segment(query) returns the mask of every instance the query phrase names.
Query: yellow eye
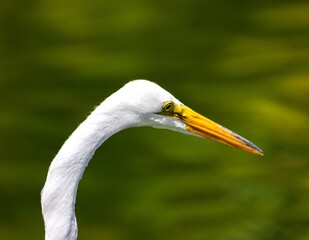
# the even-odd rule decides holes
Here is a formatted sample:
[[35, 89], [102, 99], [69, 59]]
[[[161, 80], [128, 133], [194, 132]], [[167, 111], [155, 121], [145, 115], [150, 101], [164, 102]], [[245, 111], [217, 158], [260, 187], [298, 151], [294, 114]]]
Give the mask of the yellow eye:
[[174, 112], [174, 103], [171, 101], [167, 101], [169, 102], [165, 102], [162, 107], [162, 109], [164, 112], [168, 112], [170, 113]]

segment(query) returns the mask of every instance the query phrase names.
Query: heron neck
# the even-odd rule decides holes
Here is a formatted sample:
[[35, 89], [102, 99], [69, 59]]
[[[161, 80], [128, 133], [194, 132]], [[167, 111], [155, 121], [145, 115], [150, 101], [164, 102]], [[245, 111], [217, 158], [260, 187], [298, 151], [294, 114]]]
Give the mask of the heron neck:
[[77, 227], [75, 215], [75, 203], [78, 185], [85, 169], [96, 150], [105, 140], [115, 133], [125, 128], [127, 128], [128, 124], [118, 120], [119, 118], [111, 113], [111, 109], [105, 109], [103, 103], [79, 126], [67, 140], [57, 154], [50, 165], [45, 185], [42, 191], [41, 196], [42, 210], [45, 226], [45, 239], [77, 239]]

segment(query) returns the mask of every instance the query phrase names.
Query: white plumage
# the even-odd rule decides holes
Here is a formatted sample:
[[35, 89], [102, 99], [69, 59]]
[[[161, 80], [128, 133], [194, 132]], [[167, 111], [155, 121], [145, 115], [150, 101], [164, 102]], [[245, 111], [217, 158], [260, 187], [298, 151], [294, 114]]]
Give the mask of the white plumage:
[[129, 83], [102, 102], [72, 134], [63, 145], [53, 160], [50, 166], [45, 184], [41, 194], [41, 201], [45, 227], [45, 240], [72, 240], [77, 239], [77, 223], [75, 215], [75, 204], [78, 185], [85, 169], [97, 148], [108, 138], [114, 134], [124, 129], [132, 127], [147, 126], [158, 128], [164, 128], [198, 136], [208, 137], [223, 143], [237, 147], [256, 154], [262, 154], [262, 151], [254, 145], [236, 134], [212, 122], [188, 108], [168, 92], [160, 87], [156, 84], [145, 80], [136, 80]]

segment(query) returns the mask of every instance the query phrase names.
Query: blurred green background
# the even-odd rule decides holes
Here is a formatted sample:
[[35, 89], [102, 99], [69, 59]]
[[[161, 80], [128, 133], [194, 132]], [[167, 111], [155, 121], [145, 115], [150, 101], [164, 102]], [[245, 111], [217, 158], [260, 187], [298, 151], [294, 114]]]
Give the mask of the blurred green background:
[[44, 230], [40, 205], [40, 192], [44, 183], [49, 164], [65, 140], [96, 105], [131, 79], [144, 78], [158, 83], [190, 107], [252, 141], [264, 150], [265, 157], [256, 156], [227, 147], [211, 141], [168, 131], [140, 128], [126, 130], [109, 139], [97, 152], [86, 171], [79, 187], [76, 210], [79, 227], [79, 239], [132, 240], [272, 240], [309, 240], [309, 115], [309, 1], [233, 1], [223, 0], [161, 1], [149, 0], [143, 1], [95, 0], [83, 1], [37, 0], [21, 1], [13, 0], [0, 2], [0, 152], [0, 239], [44, 239]]

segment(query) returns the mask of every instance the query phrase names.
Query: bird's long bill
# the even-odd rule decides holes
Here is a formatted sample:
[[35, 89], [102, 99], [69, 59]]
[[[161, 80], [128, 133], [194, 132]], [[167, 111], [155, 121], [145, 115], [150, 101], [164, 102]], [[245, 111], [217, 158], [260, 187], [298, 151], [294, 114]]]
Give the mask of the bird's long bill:
[[259, 155], [263, 155], [263, 151], [249, 141], [235, 133], [231, 131], [212, 121], [198, 113], [187, 107], [183, 105], [179, 105], [181, 106], [176, 106], [175, 111], [179, 119], [187, 125], [187, 130], [192, 133], [197, 134], [203, 137], [209, 138], [230, 146], [235, 147], [248, 152]]

